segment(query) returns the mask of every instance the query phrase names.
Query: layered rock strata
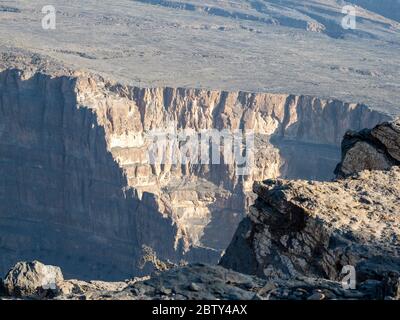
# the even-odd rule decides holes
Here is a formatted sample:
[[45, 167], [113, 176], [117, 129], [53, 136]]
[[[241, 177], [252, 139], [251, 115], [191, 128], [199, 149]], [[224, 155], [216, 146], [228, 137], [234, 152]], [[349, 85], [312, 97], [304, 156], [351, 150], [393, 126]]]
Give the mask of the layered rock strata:
[[[149, 247], [146, 252], [148, 256], [143, 260], [158, 265], [157, 271], [150, 276], [113, 283], [94, 281], [64, 280], [59, 268], [44, 265], [38, 262], [28, 263], [21, 262], [9, 271], [4, 281], [0, 281], [0, 299], [30, 298], [39, 299], [109, 299], [118, 300], [155, 299], [164, 300], [209, 299], [246, 300], [251, 299], [282, 300], [373, 299], [400, 300], [400, 252], [399, 248], [400, 218], [398, 210], [400, 203], [400, 167], [394, 166], [386, 170], [365, 170], [348, 177], [331, 182], [271, 180], [255, 183], [254, 190], [258, 196], [255, 205], [251, 207], [249, 216], [242, 221], [233, 240], [218, 266], [195, 264], [180, 267], [175, 264], [162, 262]], [[395, 126], [396, 121], [376, 127], [381, 129]], [[391, 141], [396, 141], [396, 135], [389, 135]], [[397, 150], [394, 146], [390, 152], [396, 154]]]
[[[285, 175], [286, 168], [296, 167], [296, 163], [306, 163], [310, 159], [296, 156], [296, 150], [279, 151], [281, 140], [294, 141], [318, 148], [321, 144], [336, 147], [346, 130], [373, 126], [389, 118], [362, 105], [302, 96], [239, 92], [227, 92], [177, 88], [141, 88], [118, 85], [96, 76], [75, 72], [67, 76], [8, 69], [0, 72], [0, 171], [2, 178], [0, 182], [0, 271], [4, 272], [19, 260], [39, 260], [62, 267], [66, 275], [86, 279], [95, 278], [112, 280], [143, 273], [136, 265], [140, 257], [142, 245], [150, 245], [163, 259], [216, 262], [228, 244], [238, 224], [253, 200], [251, 189], [253, 182]], [[236, 163], [205, 164], [191, 163], [150, 163], [146, 156], [153, 132], [164, 132], [171, 127], [178, 130], [251, 130], [255, 132], [254, 164], [246, 176], [238, 176]], [[319, 164], [310, 175], [317, 178], [329, 171], [319, 159]], [[185, 143], [181, 143], [175, 152], [182, 156]]]
[[250, 208], [249, 216], [241, 224], [234, 239], [222, 260], [221, 265], [242, 272], [264, 277], [277, 277], [305, 275], [337, 280], [345, 265], [353, 265], [361, 278], [369, 263], [375, 263], [382, 266], [399, 270], [400, 266], [399, 235], [400, 218], [398, 210], [400, 202], [400, 168], [394, 167], [389, 171], [364, 171], [350, 178], [333, 182], [319, 182], [271, 180], [255, 184], [254, 189], [258, 196], [255, 205]]

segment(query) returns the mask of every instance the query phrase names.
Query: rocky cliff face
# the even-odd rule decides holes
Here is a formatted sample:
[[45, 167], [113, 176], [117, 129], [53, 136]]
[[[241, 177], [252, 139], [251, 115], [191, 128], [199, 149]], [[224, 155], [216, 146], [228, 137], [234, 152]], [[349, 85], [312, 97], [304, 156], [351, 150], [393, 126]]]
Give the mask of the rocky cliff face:
[[[387, 281], [367, 282], [355, 289], [349, 290], [343, 287], [342, 283], [324, 279], [308, 278], [286, 279], [276, 279], [272, 281], [240, 273], [217, 266], [198, 264], [177, 268], [147, 277], [131, 279], [119, 282], [64, 280], [59, 267], [47, 266], [36, 261], [31, 263], [20, 262], [9, 272], [3, 284], [0, 283], [0, 300], [15, 299], [45, 299], [68, 300], [290, 300], [371, 299], [400, 299], [400, 291], [392, 290], [399, 283], [391, 283]], [[5, 294], [1, 295], [1, 289], [5, 290]]]
[[251, 207], [249, 217], [242, 222], [233, 241], [222, 260], [220, 265], [245, 273], [255, 274], [261, 277], [294, 277], [300, 275], [305, 275], [335, 280], [339, 279], [343, 267], [347, 265], [354, 266], [360, 278], [364, 277], [369, 262], [386, 267], [392, 267], [398, 271], [400, 267], [399, 234], [399, 217], [398, 210], [400, 195], [400, 171], [397, 166], [389, 171], [364, 171], [349, 179], [332, 182], [318, 182], [271, 180], [255, 184], [254, 191], [259, 195], [255, 205]]
[[[365, 170], [348, 177], [330, 182], [271, 180], [255, 183], [254, 190], [259, 197], [250, 209], [250, 215], [242, 221], [230, 245], [219, 266], [200, 264], [180, 266], [160, 261], [150, 249], [145, 262], [152, 262], [159, 270], [150, 276], [113, 283], [95, 281], [65, 280], [59, 268], [42, 264], [38, 262], [28, 263], [21, 262], [9, 271], [4, 280], [0, 282], [0, 299], [26, 298], [43, 299], [124, 299], [140, 300], [147, 299], [219, 299], [236, 300], [251, 299], [282, 300], [371, 299], [400, 299], [400, 252], [399, 248], [400, 218], [398, 210], [400, 203], [400, 167], [394, 166], [384, 171]], [[375, 130], [394, 129], [397, 122], [379, 125]], [[389, 141], [397, 141], [397, 135], [389, 134]], [[397, 154], [398, 148], [392, 143], [391, 153]]]
[[[38, 259], [61, 266], [67, 275], [84, 278], [117, 279], [140, 273], [136, 265], [143, 243], [154, 248], [161, 257], [177, 261], [184, 259], [191, 261], [217, 261], [222, 251], [228, 244], [247, 207], [252, 203], [252, 182], [287, 174], [297, 175], [287, 170], [309, 159], [294, 157], [296, 150], [280, 147], [283, 140], [300, 142], [316, 148], [321, 144], [336, 147], [346, 130], [373, 126], [388, 117], [364, 106], [301, 96], [170, 88], [145, 89], [118, 85], [97, 77], [76, 73], [72, 76], [53, 76], [42, 73], [25, 74], [19, 70], [9, 69], [0, 73], [0, 133], [1, 137], [0, 170], [3, 178], [0, 182], [0, 271], [4, 272], [17, 261]], [[239, 129], [255, 130], [255, 164], [246, 176], [236, 175], [237, 165], [223, 162], [219, 165], [189, 163], [165, 164], [150, 163], [146, 157], [151, 135], [155, 130], [164, 131], [172, 127], [176, 129], [208, 130]], [[318, 177], [329, 168], [322, 165], [309, 174]], [[180, 145], [176, 152], [181, 154], [185, 149]]]
[[161, 233], [155, 233], [151, 244], [164, 243], [163, 254], [174, 256], [176, 251], [173, 246], [175, 235], [171, 222], [135, 196], [134, 190], [129, 189], [123, 172], [108, 149], [104, 128], [99, 125], [96, 114], [91, 110], [79, 105], [76, 98], [76, 79], [65, 77], [52, 78], [41, 73], [23, 81], [18, 71], [10, 70], [0, 74], [1, 114], [1, 140], [0, 225], [0, 268], [2, 272], [18, 260], [37, 258], [47, 262], [61, 265], [68, 276], [76, 274], [84, 278], [92, 276], [111, 279], [138, 272], [135, 262], [138, 258], [143, 235], [156, 228]]
[[[144, 89], [94, 81], [90, 79], [81, 79], [78, 87], [80, 103], [96, 110], [101, 124], [105, 129], [111, 152], [126, 173], [129, 185], [133, 187], [141, 194], [150, 192], [155, 207], [164, 214], [173, 218], [179, 228], [178, 237], [182, 237], [187, 251], [190, 246], [203, 246], [221, 250], [226, 248], [238, 223], [252, 200], [251, 189], [253, 182], [286, 174], [293, 176], [298, 175], [302, 170], [291, 170], [297, 163], [313, 161], [311, 156], [298, 157], [297, 152], [300, 148], [284, 152], [281, 146], [283, 140], [294, 141], [317, 147], [321, 145], [337, 146], [346, 128], [356, 128], [369, 127], [387, 117], [362, 105], [343, 103], [339, 101], [326, 101], [312, 97], [240, 92], [225, 92], [178, 88], [164, 88]], [[190, 162], [183, 164], [172, 165], [168, 163], [161, 165], [148, 163], [144, 156], [148, 149], [148, 133], [163, 130], [171, 129], [191, 130], [195, 133], [210, 130], [253, 130], [256, 135], [254, 165], [247, 176], [241, 176], [237, 174], [235, 165], [225, 163], [204, 165]], [[331, 169], [330, 164], [317, 166], [310, 175], [316, 178], [324, 177]], [[107, 96], [107, 101], [99, 101], [98, 96]], [[270, 143], [270, 136], [274, 136], [274, 142]], [[223, 236], [219, 235], [223, 229]]]
[[[391, 295], [397, 290], [400, 268], [399, 232], [400, 171], [394, 160], [399, 151], [398, 136], [398, 121], [379, 125], [372, 130], [364, 130], [358, 133], [347, 133], [344, 139], [344, 159], [338, 168], [351, 176], [331, 182], [268, 180], [254, 185], [254, 190], [258, 197], [247, 218], [241, 223], [233, 240], [221, 262], [223, 267], [269, 279], [274, 278], [313, 277], [339, 281], [343, 276], [342, 271], [353, 267], [357, 283], [393, 283], [395, 287], [385, 285]], [[381, 171], [372, 169], [386, 169]]]

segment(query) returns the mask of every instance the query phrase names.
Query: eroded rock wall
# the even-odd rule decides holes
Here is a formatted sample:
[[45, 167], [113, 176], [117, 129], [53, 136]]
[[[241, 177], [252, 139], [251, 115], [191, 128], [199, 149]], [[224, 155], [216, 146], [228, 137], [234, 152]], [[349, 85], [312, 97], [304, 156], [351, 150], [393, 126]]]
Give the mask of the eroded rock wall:
[[[294, 156], [297, 152], [281, 153], [278, 144], [270, 144], [271, 135], [278, 140], [291, 140], [317, 147], [321, 144], [336, 147], [345, 130], [371, 127], [388, 117], [364, 106], [301, 96], [238, 92], [226, 92], [176, 88], [137, 88], [110, 83], [100, 78], [82, 74], [71, 77], [53, 77], [39, 72], [29, 76], [18, 70], [4, 70], [0, 75], [1, 114], [0, 123], [1, 148], [0, 215], [0, 237], [1, 259], [0, 268], [3, 273], [17, 261], [39, 259], [47, 263], [61, 266], [66, 274], [82, 278], [118, 279], [142, 272], [136, 266], [143, 244], [151, 246], [163, 259], [216, 262], [233, 235], [237, 225], [253, 201], [251, 189], [253, 182], [284, 175], [292, 163], [305, 162], [310, 160]], [[149, 144], [148, 133], [154, 130], [163, 130], [172, 126], [179, 129], [205, 130], [241, 129], [254, 130], [256, 134], [254, 165], [247, 176], [238, 176], [235, 164], [203, 165], [194, 163], [161, 165], [149, 163], [146, 157]], [[321, 168], [316, 166], [313, 174], [318, 177]]]
[[10, 70], [0, 73], [0, 111], [1, 115], [0, 172], [0, 272], [5, 273], [14, 262], [35, 257], [49, 263], [58, 264], [63, 267], [67, 275], [88, 278], [119, 279], [140, 271], [135, 265], [140, 256], [140, 246], [149, 233], [153, 233], [149, 244], [157, 247], [161, 256], [175, 257], [179, 255], [173, 245], [176, 231], [171, 222], [150, 206], [137, 198], [133, 190], [129, 188], [125, 175], [108, 149], [105, 130], [99, 123], [97, 114], [76, 101], [76, 79], [65, 77], [52, 78], [39, 73], [24, 81], [19, 71]]
[[[306, 172], [307, 176], [317, 179], [332, 177], [332, 171], [338, 160], [338, 146], [346, 129], [370, 127], [389, 117], [371, 110], [363, 105], [345, 103], [335, 100], [326, 100], [305, 96], [282, 95], [261, 93], [215, 91], [180, 88], [141, 88], [94, 82], [89, 79], [81, 81], [82, 98], [87, 105], [96, 106], [96, 112], [102, 114], [112, 152], [127, 173], [129, 183], [141, 192], [151, 191], [160, 206], [159, 210], [174, 218], [180, 227], [180, 235], [184, 239], [186, 248], [195, 245], [221, 249], [227, 246], [237, 225], [253, 200], [252, 182], [280, 176], [296, 177]], [[249, 175], [241, 176], [237, 174], [235, 165], [222, 163], [218, 164], [200, 165], [191, 163], [175, 166], [168, 164], [160, 166], [137, 161], [139, 155], [143, 156], [147, 151], [146, 132], [167, 129], [171, 127], [192, 130], [196, 133], [205, 130], [253, 130], [256, 134], [254, 162]], [[119, 102], [103, 103], [96, 97], [103, 95], [111, 97], [115, 94]], [[293, 141], [292, 148], [286, 149], [282, 146], [282, 141]], [[309, 147], [314, 152], [301, 152]], [[270, 143], [270, 136], [274, 136], [274, 142]], [[224, 237], [219, 236], [222, 229]]]

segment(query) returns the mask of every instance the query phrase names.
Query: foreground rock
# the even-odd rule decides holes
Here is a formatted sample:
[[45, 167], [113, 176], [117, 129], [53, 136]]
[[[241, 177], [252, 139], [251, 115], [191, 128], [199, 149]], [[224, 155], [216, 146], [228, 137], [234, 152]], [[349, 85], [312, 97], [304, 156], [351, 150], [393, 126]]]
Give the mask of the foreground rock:
[[256, 183], [253, 188], [258, 197], [248, 216], [240, 225], [233, 240], [220, 264], [239, 272], [255, 275], [264, 278], [291, 279], [295, 277], [309, 277], [339, 281], [346, 275], [353, 278], [353, 284], [359, 289], [371, 288], [377, 298], [399, 298], [400, 257], [400, 168], [395, 165], [400, 165], [400, 120], [380, 124], [373, 129], [347, 133], [342, 144], [342, 162], [337, 166], [336, 173], [342, 179], [331, 182], [312, 182], [308, 181], [268, 180], [262, 183]]
[[[243, 274], [217, 266], [199, 264], [176, 268], [162, 273], [156, 273], [146, 279], [134, 279], [123, 282], [107, 282], [93, 281], [87, 282], [76, 280], [67, 280], [59, 282], [57, 288], [52, 295], [43, 296], [39, 294], [26, 296], [22, 295], [16, 297], [25, 298], [68, 300], [202, 300], [206, 299], [213, 300], [317, 300], [340, 299], [369, 299], [384, 298], [382, 294], [383, 288], [376, 282], [363, 286], [358, 290], [349, 290], [344, 288], [342, 283], [323, 279], [317, 279], [302, 277], [287, 280], [277, 279], [272, 281]], [[16, 296], [3, 296], [3, 299], [14, 299]], [[32, 281], [26, 277], [25, 283]]]
[[343, 278], [341, 272], [344, 266], [355, 267], [358, 284], [367, 281], [376, 281], [388, 284], [385, 293], [390, 296], [395, 295], [398, 288], [400, 272], [400, 167], [394, 167], [388, 171], [364, 171], [350, 178], [333, 182], [319, 182], [270, 180], [254, 185], [254, 191], [259, 195], [256, 204], [251, 208], [249, 216], [241, 224], [233, 240], [221, 262], [222, 266], [241, 272], [255, 275], [266, 278], [292, 278], [298, 276], [303, 276], [337, 280]]
[[344, 177], [363, 170], [386, 170], [396, 165], [400, 166], [400, 117], [392, 122], [386, 122], [377, 126], [372, 129], [366, 129], [359, 132], [349, 131], [344, 137], [342, 144], [342, 161], [337, 167], [335, 173], [340, 177]]
[[62, 272], [59, 267], [45, 265], [37, 261], [31, 262], [19, 262], [10, 270], [2, 284], [4, 293], [11, 296], [20, 297], [43, 297], [49, 295], [55, 295], [60, 286], [64, 281]]
[[[68, 277], [113, 281], [149, 273], [137, 267], [143, 245], [150, 245], [164, 260], [212, 263], [217, 263], [253, 200], [252, 190], [253, 182], [284, 175], [322, 178], [331, 175], [338, 160], [335, 152], [347, 128], [358, 130], [388, 120], [387, 115], [372, 110], [365, 105], [289, 94], [238, 92], [184, 88], [145, 88], [123, 85], [91, 73], [59, 69], [55, 62], [42, 59], [36, 70], [29, 59], [20, 57], [21, 69], [15, 69], [16, 60], [0, 58], [0, 190], [5, 190], [0, 195], [0, 233], [5, 240], [0, 247], [0, 274], [6, 273], [15, 261], [36, 259], [56, 263]], [[249, 174], [242, 180], [234, 163], [225, 160], [221, 149], [221, 164], [204, 163], [195, 156], [185, 159], [197, 133], [251, 128], [255, 132], [254, 151], [255, 166], [251, 165]], [[183, 144], [185, 136], [173, 137], [165, 151], [176, 158], [151, 160], [157, 135], [186, 130], [191, 141]], [[280, 141], [269, 142], [270, 136], [297, 142], [289, 146], [280, 146]], [[315, 152], [304, 152], [305, 144]], [[26, 168], [22, 174], [17, 174], [22, 166]], [[326, 151], [320, 144], [328, 145]]]

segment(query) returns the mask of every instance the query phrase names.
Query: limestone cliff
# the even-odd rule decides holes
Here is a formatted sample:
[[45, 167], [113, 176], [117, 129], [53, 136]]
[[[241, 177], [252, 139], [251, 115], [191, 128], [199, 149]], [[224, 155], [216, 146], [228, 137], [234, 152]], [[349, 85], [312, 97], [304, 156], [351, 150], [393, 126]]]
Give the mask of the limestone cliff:
[[94, 277], [113, 279], [139, 272], [135, 264], [140, 256], [139, 248], [144, 236], [157, 229], [148, 244], [160, 248], [160, 254], [173, 257], [177, 253], [173, 246], [176, 231], [170, 221], [137, 197], [133, 189], [129, 189], [125, 175], [108, 149], [104, 128], [98, 124], [97, 116], [93, 111], [78, 104], [76, 97], [76, 79], [65, 77], [54, 78], [43, 74], [37, 74], [24, 81], [17, 69], [0, 73], [1, 116], [0, 187], [0, 269], [2, 273], [18, 260], [37, 258], [49, 263], [60, 264], [68, 275], [78, 275], [84, 278]]
[[[118, 279], [143, 272], [136, 267], [143, 244], [150, 246], [164, 259], [215, 262], [228, 244], [253, 197], [251, 190], [253, 182], [285, 175], [287, 169], [312, 160], [298, 157], [295, 152], [280, 147], [281, 141], [294, 141], [318, 148], [322, 144], [336, 148], [343, 133], [350, 128], [355, 130], [373, 126], [389, 117], [362, 105], [319, 99], [314, 97], [240, 92], [226, 92], [179, 88], [142, 88], [123, 86], [92, 75], [76, 72], [63, 76], [36, 71], [29, 73], [14, 69], [6, 69], [0, 73], [0, 170], [2, 178], [0, 182], [0, 271], [4, 273], [17, 261], [39, 259], [45, 262], [61, 266], [67, 275], [83, 278]], [[149, 163], [145, 156], [149, 142], [148, 134], [154, 130], [164, 130], [172, 125], [179, 129], [243, 129], [254, 130], [256, 135], [255, 162], [247, 176], [238, 176], [235, 164], [205, 165], [186, 163], [156, 165]], [[321, 177], [321, 173], [329, 168], [322, 166], [315, 166], [312, 176]]]
[[[353, 291], [343, 288], [342, 283], [323, 279], [308, 278], [267, 280], [229, 270], [222, 267], [202, 264], [196, 264], [178, 268], [158, 274], [154, 274], [150, 277], [135, 278], [119, 282], [114, 282], [71, 280], [64, 280], [60, 268], [44, 265], [39, 262], [35, 261], [30, 263], [21, 262], [10, 271], [2, 284], [0, 283], [0, 300], [19, 299], [91, 300], [311, 300], [350, 299], [354, 300], [363, 299], [400, 299], [400, 290], [395, 292], [392, 288], [400, 285], [386, 281], [366, 282]], [[3, 289], [6, 294], [1, 294]]]
[[[318, 145], [337, 146], [347, 128], [357, 128], [370, 127], [388, 117], [372, 110], [363, 105], [343, 103], [335, 100], [329, 101], [312, 97], [261, 93], [213, 91], [181, 88], [139, 88], [81, 78], [78, 87], [78, 95], [81, 104], [96, 110], [101, 125], [105, 128], [107, 141], [112, 154], [126, 173], [129, 185], [135, 188], [139, 194], [150, 192], [156, 208], [165, 215], [171, 216], [178, 226], [178, 237], [182, 237], [187, 251], [193, 245], [209, 247], [219, 250], [225, 249], [229, 242], [237, 225], [242, 218], [252, 200], [252, 182], [288, 174], [292, 177], [301, 174], [299, 169], [295, 172], [291, 168], [302, 162], [309, 163], [325, 151], [318, 150]], [[235, 165], [225, 163], [201, 165], [195, 163], [154, 165], [147, 162], [144, 156], [148, 149], [148, 132], [155, 130], [168, 130], [172, 128], [194, 130], [194, 134], [203, 130], [252, 130], [256, 133], [255, 159], [248, 175], [242, 176], [237, 174]], [[293, 141], [317, 147], [314, 152], [315, 158], [309, 154], [299, 157], [299, 152], [302, 146], [290, 151], [281, 146], [281, 141]], [[316, 164], [311, 176], [317, 179], [325, 176], [332, 166]], [[99, 96], [107, 97], [106, 101], [98, 100]], [[270, 137], [274, 138], [270, 144]]]
[[[0, 283], [0, 299], [28, 298], [39, 299], [64, 299], [125, 300], [162, 299], [175, 300], [198, 299], [216, 299], [239, 300], [247, 299], [270, 300], [382, 299], [391, 300], [400, 299], [400, 218], [398, 210], [400, 203], [400, 167], [394, 166], [386, 170], [365, 170], [347, 177], [330, 182], [272, 179], [255, 183], [254, 192], [259, 196], [254, 205], [250, 207], [250, 214], [241, 223], [219, 266], [196, 264], [184, 266], [162, 262], [151, 249], [146, 260], [158, 265], [157, 271], [150, 276], [111, 283], [97, 281], [65, 280], [59, 268], [45, 265], [35, 261], [31, 263], [20, 262], [14, 266]], [[396, 122], [376, 127], [385, 132], [385, 128], [393, 128]], [[391, 142], [391, 153], [397, 154], [398, 148]], [[388, 141], [396, 141], [396, 136], [390, 133]]]

